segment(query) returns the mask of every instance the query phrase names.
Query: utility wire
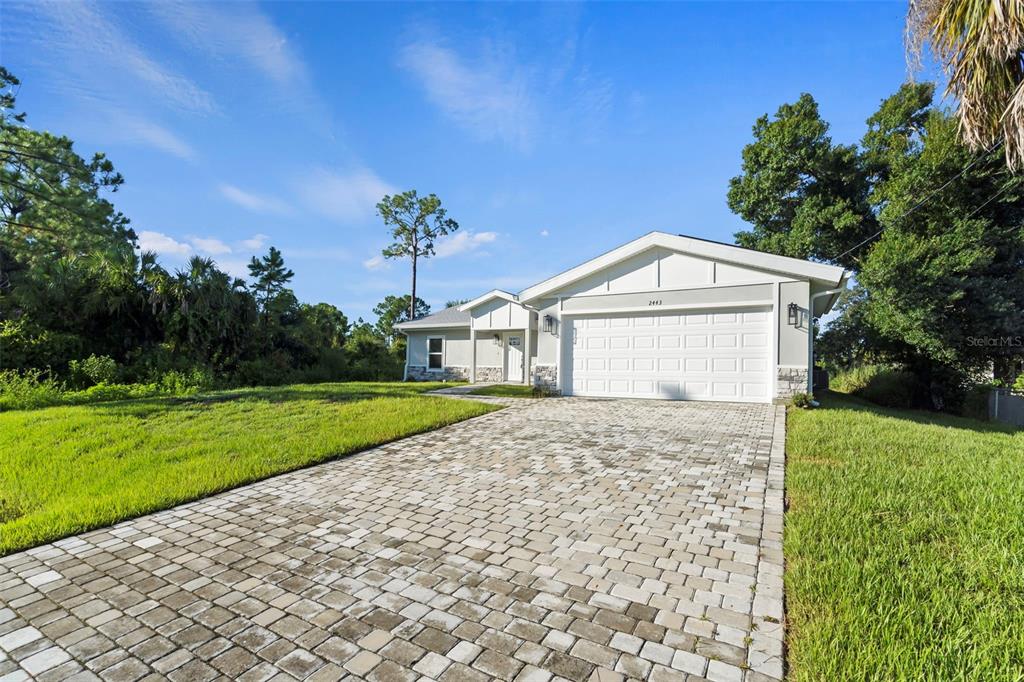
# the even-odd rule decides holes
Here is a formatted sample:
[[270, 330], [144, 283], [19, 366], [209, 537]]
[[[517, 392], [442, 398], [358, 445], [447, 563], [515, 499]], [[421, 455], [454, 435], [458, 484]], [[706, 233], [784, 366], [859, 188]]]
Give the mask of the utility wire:
[[[929, 193], [922, 199], [908, 210], [894, 220], [901, 220], [911, 214], [929, 201], [936, 193], [940, 192], [962, 176], [980, 161], [989, 153], [1002, 144], [1003, 140], [1000, 139], [987, 149], [983, 154], [979, 154], [971, 163], [966, 166], [956, 175], [952, 177], [939, 187]], [[876, 232], [852, 247], [841, 253], [833, 259], [835, 261], [856, 250], [879, 236], [887, 227], [882, 227]]]
[[1002, 189], [995, 193], [987, 200], [968, 215], [964, 220], [968, 220], [971, 218], [989, 204], [1006, 193], [1013, 185], [1013, 183], [1007, 183]]

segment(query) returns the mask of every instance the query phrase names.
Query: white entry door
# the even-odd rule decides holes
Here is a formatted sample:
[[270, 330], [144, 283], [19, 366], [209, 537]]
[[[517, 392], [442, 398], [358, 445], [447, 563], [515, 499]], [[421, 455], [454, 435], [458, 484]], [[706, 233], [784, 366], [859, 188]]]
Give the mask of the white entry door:
[[573, 318], [567, 350], [568, 386], [572, 395], [756, 402], [770, 401], [770, 311], [766, 308], [746, 308], [719, 312], [702, 311], [650, 314], [626, 314]]
[[521, 382], [523, 378], [523, 335], [514, 333], [512, 334], [506, 334], [504, 339], [506, 350], [506, 371], [505, 373], [506, 381], [517, 382]]

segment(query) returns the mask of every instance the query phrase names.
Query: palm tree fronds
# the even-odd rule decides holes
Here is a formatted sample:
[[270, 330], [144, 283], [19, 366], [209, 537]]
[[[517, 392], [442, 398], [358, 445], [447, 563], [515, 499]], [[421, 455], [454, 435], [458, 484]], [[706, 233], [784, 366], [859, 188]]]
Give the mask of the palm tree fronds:
[[986, 149], [1001, 138], [1005, 143], [1007, 165], [1012, 170], [1024, 169], [1024, 97], [1020, 88], [1024, 75], [1024, 0], [911, 0], [907, 17], [907, 52], [912, 64], [920, 68], [922, 51], [927, 43], [948, 77], [946, 93], [958, 99], [957, 114], [963, 141], [974, 150]]

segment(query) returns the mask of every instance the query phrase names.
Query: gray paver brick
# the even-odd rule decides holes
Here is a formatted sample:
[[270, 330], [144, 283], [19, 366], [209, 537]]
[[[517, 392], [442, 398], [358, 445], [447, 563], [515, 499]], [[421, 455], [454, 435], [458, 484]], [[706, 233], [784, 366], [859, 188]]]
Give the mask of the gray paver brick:
[[44, 546], [0, 559], [0, 675], [34, 675], [41, 679], [181, 680], [306, 678], [319, 679], [562, 680], [679, 679], [683, 675], [719, 680], [779, 680], [783, 669], [782, 518], [784, 411], [771, 405], [573, 399], [501, 400], [506, 410]]

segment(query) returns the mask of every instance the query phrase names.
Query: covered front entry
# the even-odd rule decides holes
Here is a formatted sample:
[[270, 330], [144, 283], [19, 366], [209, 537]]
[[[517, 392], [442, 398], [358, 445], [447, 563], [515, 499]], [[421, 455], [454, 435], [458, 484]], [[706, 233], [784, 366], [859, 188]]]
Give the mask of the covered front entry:
[[769, 402], [772, 396], [770, 307], [750, 307], [724, 310], [704, 310], [657, 313], [633, 313], [570, 318], [570, 332], [566, 339], [563, 393], [582, 396], [621, 397], [751, 402]]

